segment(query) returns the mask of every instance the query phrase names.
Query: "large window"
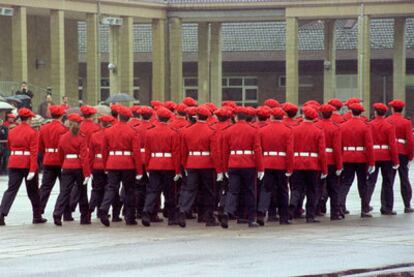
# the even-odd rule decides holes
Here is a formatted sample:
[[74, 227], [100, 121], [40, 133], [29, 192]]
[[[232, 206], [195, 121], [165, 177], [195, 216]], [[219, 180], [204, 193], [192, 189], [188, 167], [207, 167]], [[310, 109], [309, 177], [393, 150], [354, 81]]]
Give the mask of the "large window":
[[184, 97], [191, 97], [197, 100], [198, 100], [198, 81], [197, 77], [185, 77], [184, 80]]

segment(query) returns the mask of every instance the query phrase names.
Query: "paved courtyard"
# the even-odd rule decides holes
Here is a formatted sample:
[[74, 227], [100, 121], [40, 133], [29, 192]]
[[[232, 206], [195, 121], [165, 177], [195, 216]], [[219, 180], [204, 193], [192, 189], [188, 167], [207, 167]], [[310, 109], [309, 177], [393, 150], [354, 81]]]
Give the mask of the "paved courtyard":
[[[65, 224], [62, 228], [55, 227], [51, 221], [51, 214], [58, 191], [56, 186], [46, 213], [49, 222], [44, 225], [32, 225], [30, 204], [23, 186], [9, 215], [6, 219], [7, 226], [0, 228], [0, 276], [162, 276], [286, 276], [328, 273], [359, 269], [379, 270], [374, 272], [354, 271], [347, 272], [358, 276], [366, 276], [405, 271], [414, 272], [414, 214], [404, 214], [397, 179], [395, 196], [397, 216], [381, 216], [379, 212], [379, 199], [380, 185], [376, 189], [372, 203], [374, 207], [374, 219], [359, 219], [359, 202], [355, 184], [349, 196], [349, 207], [352, 215], [344, 221], [330, 222], [328, 218], [323, 218], [321, 224], [308, 225], [299, 220], [288, 226], [281, 226], [275, 223], [253, 230], [244, 225], [238, 225], [233, 222], [228, 230], [218, 228], [208, 228], [191, 221], [186, 229], [169, 226], [165, 223], [155, 224], [148, 229], [140, 225], [129, 228], [122, 223], [112, 224], [111, 228], [105, 228], [95, 219], [91, 226], [80, 226], [77, 213], [77, 221]], [[7, 185], [7, 178], [0, 177], [1, 194]]]

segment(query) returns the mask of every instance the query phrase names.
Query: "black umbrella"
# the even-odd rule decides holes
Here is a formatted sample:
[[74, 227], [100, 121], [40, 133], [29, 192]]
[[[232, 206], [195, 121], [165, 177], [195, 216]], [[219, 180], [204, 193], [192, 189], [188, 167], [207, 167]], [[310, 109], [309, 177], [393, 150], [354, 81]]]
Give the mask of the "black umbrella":
[[15, 96], [7, 96], [9, 97], [5, 97], [5, 98], [7, 102], [11, 102], [11, 101], [15, 102], [19, 104], [22, 102], [22, 99], [20, 99]]
[[129, 95], [125, 93], [120, 93], [113, 95], [107, 98], [105, 102], [110, 103], [127, 102], [136, 101], [136, 99]]
[[20, 100], [30, 100], [31, 98], [30, 96], [23, 94], [17, 94], [19, 95], [14, 95], [13, 97]]

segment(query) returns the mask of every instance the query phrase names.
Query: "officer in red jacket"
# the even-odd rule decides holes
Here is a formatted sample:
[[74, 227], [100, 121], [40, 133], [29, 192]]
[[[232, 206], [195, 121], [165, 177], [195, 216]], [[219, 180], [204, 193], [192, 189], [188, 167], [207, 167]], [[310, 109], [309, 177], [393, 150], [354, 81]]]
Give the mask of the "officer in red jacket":
[[260, 141], [263, 154], [263, 161], [265, 173], [259, 199], [258, 210], [258, 224], [264, 226], [264, 219], [271, 203], [273, 193], [278, 207], [280, 224], [289, 224], [288, 217], [289, 191], [287, 179], [293, 172], [293, 140], [292, 129], [281, 122], [286, 113], [280, 108], [273, 108], [271, 111], [272, 119], [267, 125], [259, 130]]
[[237, 122], [226, 130], [223, 136], [223, 156], [224, 166], [223, 170], [229, 177], [229, 190], [226, 197], [226, 201], [223, 215], [219, 216], [222, 228], [228, 228], [228, 221], [230, 215], [234, 216], [236, 214], [239, 197], [240, 192], [244, 190], [246, 198], [246, 205], [248, 213], [248, 221], [249, 227], [258, 227], [256, 220], [256, 179], [263, 180], [264, 174], [262, 152], [259, 135], [256, 128], [250, 125], [246, 120], [250, 111], [244, 107], [237, 107], [235, 112], [237, 116]]
[[130, 108], [130, 109], [132, 113], [132, 118], [129, 120], [128, 125], [132, 127], [135, 127], [141, 124], [140, 111], [141, 107], [139, 105], [135, 105]]
[[286, 115], [284, 119], [283, 118], [283, 123], [290, 127], [296, 126], [299, 124], [296, 118], [298, 110], [298, 107], [295, 105], [288, 102], [287, 102], [282, 105], [282, 109], [286, 112]]
[[89, 142], [90, 136], [95, 132], [99, 130], [100, 130], [100, 126], [96, 123], [94, 122], [93, 117], [96, 113], [97, 111], [94, 107], [85, 105], [80, 108], [80, 110], [84, 118], [80, 126], [80, 132], [86, 137], [87, 141], [88, 144]]
[[158, 124], [153, 128], [147, 131], [146, 135], [145, 150], [145, 166], [149, 175], [149, 183], [147, 187], [147, 193], [143, 210], [142, 223], [146, 227], [150, 226], [151, 214], [154, 214], [158, 199], [161, 192], [163, 192], [165, 199], [165, 207], [168, 212], [168, 224], [172, 225], [176, 224], [176, 207], [175, 184], [181, 177], [180, 170], [180, 137], [177, 131], [172, 129], [167, 123], [173, 115], [171, 111], [163, 107], [157, 109]]
[[[396, 139], [399, 158], [399, 165], [398, 172], [400, 180], [401, 193], [405, 207], [404, 212], [407, 213], [413, 213], [414, 211], [410, 204], [412, 196], [412, 190], [409, 178], [409, 164], [411, 164], [414, 156], [414, 148], [413, 129], [411, 120], [405, 118], [402, 114], [405, 104], [403, 101], [397, 99], [390, 102], [389, 101], [389, 105], [392, 109], [392, 115], [391, 115], [385, 119], [391, 123], [394, 127], [396, 131]], [[395, 177], [396, 171], [393, 171], [394, 174], [393, 179], [394, 181]]]
[[399, 165], [398, 151], [397, 146], [394, 126], [385, 120], [385, 115], [388, 109], [386, 105], [382, 103], [375, 103], [373, 106], [375, 114], [375, 119], [368, 123], [371, 127], [373, 140], [373, 144], [375, 163], [375, 171], [369, 177], [367, 184], [367, 195], [370, 200], [374, 191], [380, 168], [381, 170], [382, 178], [381, 201], [381, 214], [386, 215], [394, 215], [397, 213], [393, 209], [394, 196], [393, 191], [394, 171], [398, 169]]
[[90, 178], [90, 170], [88, 156], [88, 150], [85, 136], [80, 133], [80, 124], [82, 121], [82, 117], [74, 113], [69, 115], [68, 114], [69, 126], [69, 132], [61, 136], [58, 146], [58, 151], [62, 165], [61, 181], [60, 186], [60, 192], [57, 199], [53, 215], [55, 225], [60, 226], [62, 225], [61, 218], [65, 208], [69, 201], [71, 192], [74, 186], [77, 186], [80, 196], [79, 201], [79, 205], [81, 216], [80, 224], [91, 224], [89, 210], [87, 190], [87, 184]]
[[332, 114], [331, 119], [334, 123], [341, 124], [345, 121], [343, 117], [340, 113], [340, 111], [343, 106], [343, 104], [341, 100], [336, 98], [334, 98], [330, 100], [329, 99], [328, 104], [332, 105], [335, 109]]
[[271, 110], [269, 107], [265, 106], [261, 106], [256, 109], [257, 120], [253, 125], [258, 128], [260, 128], [264, 127], [269, 123], [269, 119], [271, 114]]
[[170, 127], [174, 129], [180, 129], [189, 125], [189, 123], [186, 117], [186, 110], [188, 107], [184, 104], [181, 103], [177, 105], [176, 110], [176, 114], [174, 118], [170, 123]]
[[319, 180], [326, 178], [327, 174], [326, 154], [324, 132], [319, 128], [314, 125], [313, 121], [318, 117], [318, 113], [311, 107], [303, 107], [304, 120], [300, 125], [293, 127], [294, 151], [294, 171], [291, 180], [291, 189], [290, 210], [293, 214], [297, 209], [300, 204], [301, 195], [304, 193], [306, 196], [306, 223], [315, 223], [320, 221], [315, 219], [316, 197], [317, 188], [320, 182]]
[[9, 177], [7, 190], [4, 192], [0, 207], [0, 226], [5, 225], [5, 220], [3, 219], [7, 216], [22, 183], [25, 179], [27, 193], [32, 205], [33, 217], [32, 224], [44, 223], [48, 220], [42, 218], [38, 185], [38, 167], [37, 163], [38, 151], [38, 133], [30, 126], [31, 120], [35, 115], [32, 111], [26, 108], [21, 108], [18, 112], [21, 122], [22, 123], [9, 131], [8, 138], [8, 147], [10, 151], [10, 155], [8, 163], [8, 167]]
[[[39, 151], [43, 156], [43, 172], [42, 183], [40, 189], [40, 198], [41, 212], [43, 214], [52, 190], [57, 179], [60, 179], [61, 171], [61, 163], [58, 148], [60, 137], [69, 130], [61, 123], [62, 118], [65, 113], [64, 107], [59, 105], [54, 105], [49, 107], [52, 119], [52, 121], [47, 124], [42, 126], [39, 133]], [[67, 206], [64, 215], [64, 219], [69, 221], [73, 220], [69, 206]]]
[[124, 202], [125, 218], [126, 225], [136, 225], [135, 200], [135, 181], [142, 180], [142, 161], [140, 149], [140, 140], [134, 128], [130, 127], [127, 123], [132, 114], [129, 108], [121, 106], [117, 109], [118, 115], [118, 123], [110, 128], [105, 129], [102, 151], [102, 155], [105, 168], [108, 173], [108, 185], [106, 188], [103, 201], [99, 209], [98, 215], [102, 224], [109, 227], [110, 223], [108, 217], [108, 211], [111, 205], [119, 194], [120, 183], [122, 183], [125, 194]]
[[328, 175], [325, 181], [322, 185], [322, 195], [320, 195], [319, 205], [319, 209], [322, 213], [326, 213], [326, 202], [329, 196], [330, 200], [330, 216], [331, 220], [339, 220], [343, 218], [340, 215], [339, 199], [340, 187], [340, 176], [343, 170], [342, 151], [341, 142], [342, 144], [342, 138], [340, 126], [332, 118], [333, 114], [337, 111], [335, 107], [329, 104], [320, 105], [319, 111], [321, 112], [322, 118], [314, 125], [324, 131], [326, 151], [326, 157], [328, 169]]
[[187, 176], [186, 182], [182, 184], [179, 200], [179, 211], [178, 224], [182, 227], [186, 227], [186, 213], [190, 212], [198, 193], [200, 187], [202, 194], [204, 213], [203, 217], [206, 221], [206, 226], [218, 226], [213, 214], [215, 200], [214, 185], [216, 173], [220, 182], [223, 178], [223, 175], [219, 158], [220, 146], [216, 138], [214, 129], [209, 126], [207, 121], [211, 113], [207, 108], [201, 106], [197, 108], [197, 122], [191, 126], [182, 130], [181, 135], [181, 160]]
[[361, 217], [373, 217], [370, 213], [369, 200], [367, 186], [367, 180], [368, 174], [372, 174], [375, 170], [375, 165], [373, 149], [372, 133], [369, 125], [363, 120], [361, 120], [361, 114], [364, 110], [364, 107], [358, 103], [354, 103], [348, 106], [352, 114], [351, 118], [341, 125], [342, 135], [342, 143], [343, 171], [341, 177], [341, 193], [340, 198], [341, 214], [344, 218], [346, 211], [346, 201], [347, 195], [354, 180], [355, 174], [357, 175], [358, 189], [359, 195], [361, 199]]
[[[102, 153], [105, 129], [110, 128], [115, 119], [109, 115], [105, 115], [98, 118], [100, 125], [101, 129], [91, 135], [89, 142], [89, 160], [93, 178], [92, 183], [92, 188], [89, 206], [90, 212], [94, 212], [95, 208], [99, 208], [102, 203], [104, 196], [105, 190], [108, 184], [107, 177], [105, 170]], [[123, 220], [120, 217], [120, 211], [122, 204], [120, 200], [118, 195], [114, 200], [112, 204], [112, 222], [119, 222]]]

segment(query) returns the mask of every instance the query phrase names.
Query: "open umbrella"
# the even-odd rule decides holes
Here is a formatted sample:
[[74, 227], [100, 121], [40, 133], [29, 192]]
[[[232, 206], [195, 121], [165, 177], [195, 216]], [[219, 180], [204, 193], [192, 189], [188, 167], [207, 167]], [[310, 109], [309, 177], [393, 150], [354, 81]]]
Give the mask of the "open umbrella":
[[10, 111], [14, 109], [14, 107], [8, 103], [6, 102], [0, 102], [0, 111]]
[[20, 104], [22, 101], [22, 99], [20, 99], [15, 96], [7, 96], [9, 97], [5, 97], [5, 100], [8, 102], [14, 102]]
[[30, 96], [23, 94], [17, 94], [19, 95], [14, 95], [13, 97], [20, 100], [30, 100], [31, 98]]
[[111, 114], [111, 108], [109, 106], [103, 105], [98, 105], [94, 107], [97, 109], [97, 113], [101, 115], [107, 115]]
[[71, 108], [67, 110], [66, 109], [66, 114], [68, 114], [68, 115], [72, 113], [76, 113], [77, 114], [82, 115], [82, 114], [79, 107], [73, 107], [75, 108]]
[[128, 102], [136, 101], [136, 99], [129, 95], [125, 93], [120, 93], [113, 95], [107, 98], [105, 102], [110, 103]]

